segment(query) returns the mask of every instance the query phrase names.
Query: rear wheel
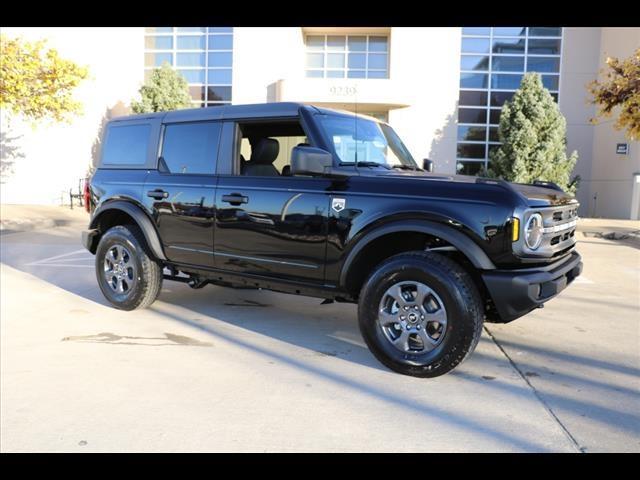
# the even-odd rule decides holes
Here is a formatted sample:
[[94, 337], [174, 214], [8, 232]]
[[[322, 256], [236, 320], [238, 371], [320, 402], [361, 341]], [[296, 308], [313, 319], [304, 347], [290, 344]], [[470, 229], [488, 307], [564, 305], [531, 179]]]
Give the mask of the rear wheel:
[[391, 369], [400, 373], [421, 377], [435, 377], [452, 370], [472, 353], [478, 343], [483, 323], [483, 308], [481, 298], [473, 281], [467, 272], [455, 262], [441, 255], [427, 252], [408, 252], [391, 257], [378, 266], [365, 283], [361, 291], [358, 310], [361, 333], [369, 348], [379, 361]]
[[124, 310], [131, 310], [148, 307], [157, 297], [161, 289], [163, 277], [162, 265], [150, 256], [143, 234], [136, 225], [112, 226], [101, 238], [96, 253], [95, 265], [97, 281], [104, 295], [114, 307]]

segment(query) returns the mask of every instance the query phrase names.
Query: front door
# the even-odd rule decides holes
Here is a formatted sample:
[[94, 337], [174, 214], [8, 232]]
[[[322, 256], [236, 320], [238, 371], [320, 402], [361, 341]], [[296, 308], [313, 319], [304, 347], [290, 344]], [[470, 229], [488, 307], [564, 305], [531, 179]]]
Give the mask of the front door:
[[324, 280], [324, 270], [331, 181], [323, 178], [297, 177], [290, 175], [290, 154], [293, 147], [308, 140], [298, 120], [271, 123], [239, 124], [238, 142], [242, 136], [241, 148], [237, 149], [235, 175], [220, 175], [216, 191], [215, 262], [217, 268], [251, 274], [320, 282]]
[[217, 178], [215, 174], [218, 148], [221, 130], [221, 124], [217, 122], [187, 122], [164, 125], [163, 142], [158, 169], [151, 171], [146, 180], [144, 190], [145, 200], [153, 215], [167, 258], [171, 261], [178, 263], [209, 267], [214, 267], [213, 251], [215, 206], [214, 201]]
[[240, 272], [263, 275], [272, 275], [320, 281], [324, 279], [329, 196], [326, 192], [330, 182], [320, 179], [305, 179], [293, 177], [220, 177], [216, 195], [217, 212], [215, 238], [216, 267]]

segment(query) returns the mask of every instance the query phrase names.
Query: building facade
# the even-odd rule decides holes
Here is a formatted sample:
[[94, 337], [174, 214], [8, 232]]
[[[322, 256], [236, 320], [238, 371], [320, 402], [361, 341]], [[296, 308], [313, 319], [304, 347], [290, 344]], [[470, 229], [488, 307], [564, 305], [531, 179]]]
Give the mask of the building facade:
[[142, 27], [138, 28], [2, 28], [5, 34], [31, 40], [44, 38], [65, 57], [88, 66], [92, 77], [76, 90], [76, 97], [84, 103], [84, 113], [68, 124], [40, 125], [34, 128], [2, 113], [2, 201], [6, 203], [60, 203], [88, 169], [99, 145], [101, 126], [111, 117], [128, 113], [128, 105], [152, 69], [166, 62], [187, 78], [194, 107], [285, 101], [295, 101], [365, 113], [389, 122], [403, 139], [416, 159], [431, 158], [438, 173], [476, 175], [489, 161], [490, 151], [498, 145], [497, 128], [501, 106], [512, 96], [525, 72], [539, 72], [567, 120], [567, 150], [580, 154], [574, 173], [582, 177], [578, 193], [582, 216], [638, 218], [640, 207], [640, 146], [612, 128], [613, 120], [591, 124], [596, 109], [590, 104], [586, 85], [596, 78], [607, 56], [629, 57], [640, 44], [640, 28], [477, 27], [459, 28], [389, 27], [326, 28], [314, 27]]

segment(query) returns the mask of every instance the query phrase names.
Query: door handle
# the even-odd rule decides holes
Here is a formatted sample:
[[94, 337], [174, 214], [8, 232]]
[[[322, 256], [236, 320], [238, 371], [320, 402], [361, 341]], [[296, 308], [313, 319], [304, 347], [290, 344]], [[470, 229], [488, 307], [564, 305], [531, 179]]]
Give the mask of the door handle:
[[147, 192], [147, 196], [158, 200], [167, 198], [169, 194], [165, 191], [160, 189], [155, 189], [157, 190], [152, 190]]
[[244, 203], [244, 204], [248, 203], [249, 199], [248, 197], [238, 193], [231, 193], [233, 194], [223, 195], [222, 197], [222, 201], [228, 203], [232, 205], [239, 205]]

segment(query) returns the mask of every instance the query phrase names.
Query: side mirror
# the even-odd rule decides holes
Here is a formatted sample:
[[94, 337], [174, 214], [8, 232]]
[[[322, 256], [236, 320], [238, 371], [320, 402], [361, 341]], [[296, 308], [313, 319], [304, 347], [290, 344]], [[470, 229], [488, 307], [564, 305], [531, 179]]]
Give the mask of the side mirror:
[[297, 146], [292, 149], [291, 158], [291, 175], [310, 175], [315, 176], [329, 174], [333, 167], [333, 159], [330, 153], [321, 149], [309, 146]]
[[433, 170], [434, 164], [432, 160], [428, 159], [424, 158], [426, 159], [423, 159], [423, 169], [428, 172], [433, 172]]

